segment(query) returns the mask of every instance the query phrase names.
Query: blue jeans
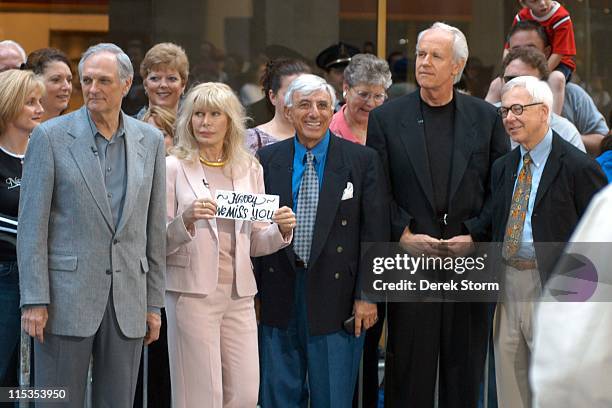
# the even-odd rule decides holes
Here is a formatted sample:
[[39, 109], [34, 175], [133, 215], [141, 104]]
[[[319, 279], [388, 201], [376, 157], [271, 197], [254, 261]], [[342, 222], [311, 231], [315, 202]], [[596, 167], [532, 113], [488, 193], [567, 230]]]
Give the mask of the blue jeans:
[[13, 356], [17, 352], [20, 339], [20, 313], [19, 306], [20, 302], [19, 287], [19, 278], [17, 265], [16, 261], [4, 261], [0, 263], [0, 376], [0, 380], [3, 385], [5, 381], [5, 377], [15, 377], [18, 369], [14, 362]]

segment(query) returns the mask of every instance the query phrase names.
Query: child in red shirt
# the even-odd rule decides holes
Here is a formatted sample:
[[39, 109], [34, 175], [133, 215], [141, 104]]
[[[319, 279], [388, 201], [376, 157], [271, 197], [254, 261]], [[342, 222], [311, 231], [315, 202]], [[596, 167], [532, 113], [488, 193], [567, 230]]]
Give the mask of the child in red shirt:
[[[530, 20], [538, 22], [545, 28], [552, 46], [552, 51], [548, 61], [548, 66], [551, 72], [548, 82], [553, 92], [554, 98], [553, 111], [560, 115], [562, 108], [566, 81], [570, 80], [576, 66], [574, 59], [576, 52], [573, 25], [568, 11], [556, 1], [548, 0], [518, 0], [523, 7], [515, 17], [513, 21], [513, 26], [520, 21]], [[507, 43], [504, 57], [507, 52]]]

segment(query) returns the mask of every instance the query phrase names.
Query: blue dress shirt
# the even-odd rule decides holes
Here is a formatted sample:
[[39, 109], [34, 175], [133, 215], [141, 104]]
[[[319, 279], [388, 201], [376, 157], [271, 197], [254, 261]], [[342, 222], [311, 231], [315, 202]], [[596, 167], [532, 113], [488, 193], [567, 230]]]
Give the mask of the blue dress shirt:
[[[553, 134], [551, 129], [549, 128], [544, 138], [529, 152], [532, 160], [530, 167], [532, 178], [532, 182], [529, 199], [527, 212], [519, 245], [519, 249], [516, 256], [519, 258], [531, 259], [535, 259], [535, 250], [533, 244], [533, 237], [531, 219], [540, 181], [542, 176], [545, 165], [552, 148], [552, 140]], [[521, 152], [521, 157], [516, 174], [519, 174], [523, 165], [523, 156], [528, 152], [521, 144], [520, 148]], [[517, 180], [514, 187], [516, 189]]]
[[[299, 191], [303, 174], [305, 170], [307, 148], [300, 143], [296, 135], [294, 138], [294, 155], [293, 162], [292, 185], [293, 211], [296, 212]], [[329, 129], [320, 142], [311, 149], [314, 156], [314, 167], [318, 177], [319, 185], [319, 191], [321, 190], [330, 136]]]

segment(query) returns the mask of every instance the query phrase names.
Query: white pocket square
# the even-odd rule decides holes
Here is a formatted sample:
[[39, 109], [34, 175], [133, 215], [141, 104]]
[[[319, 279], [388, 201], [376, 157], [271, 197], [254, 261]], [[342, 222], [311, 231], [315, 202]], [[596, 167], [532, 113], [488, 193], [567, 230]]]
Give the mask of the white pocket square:
[[351, 182], [347, 182], [347, 184], [344, 190], [342, 195], [341, 200], [347, 200], [353, 198], [353, 185]]

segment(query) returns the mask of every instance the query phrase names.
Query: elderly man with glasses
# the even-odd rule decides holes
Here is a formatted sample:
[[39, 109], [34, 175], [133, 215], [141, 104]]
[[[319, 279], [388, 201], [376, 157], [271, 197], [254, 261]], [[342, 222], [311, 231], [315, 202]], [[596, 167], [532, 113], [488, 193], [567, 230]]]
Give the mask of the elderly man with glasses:
[[[509, 51], [502, 63], [502, 72], [503, 70], [502, 82], [506, 83], [519, 76], [533, 76], [539, 79], [546, 81], [550, 72], [548, 68], [546, 59], [543, 53], [532, 47], [519, 47]], [[564, 139], [585, 153], [586, 149], [580, 134], [574, 125], [567, 119], [553, 112], [551, 116], [550, 127]], [[516, 148], [518, 143], [511, 141], [512, 148]], [[498, 102], [493, 105], [499, 107], [502, 102]]]
[[532, 317], [534, 306], [563, 248], [594, 194], [607, 183], [605, 176], [596, 162], [560, 137], [550, 126], [553, 98], [552, 92], [546, 83], [534, 77], [522, 76], [508, 81], [502, 89], [502, 100], [499, 112], [506, 130], [513, 141], [521, 146], [494, 162], [491, 173], [493, 241], [501, 243], [501, 255], [504, 291], [494, 317], [494, 340], [498, 398], [500, 407], [530, 407], [532, 399], [528, 376], [532, 344]]

